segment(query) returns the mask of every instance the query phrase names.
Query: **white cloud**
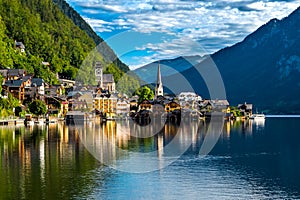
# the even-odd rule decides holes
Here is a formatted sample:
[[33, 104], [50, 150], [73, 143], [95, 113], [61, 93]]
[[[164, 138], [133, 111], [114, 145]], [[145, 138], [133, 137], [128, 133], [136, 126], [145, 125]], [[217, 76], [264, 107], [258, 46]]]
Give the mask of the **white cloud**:
[[[273, 18], [282, 18], [286, 16], [300, 5], [300, 0], [289, 1], [275, 0], [271, 1], [267, 0], [219, 0], [217, 1], [209, 0], [200, 1], [188, 0], [109, 0], [105, 1], [97, 0], [67, 0], [81, 8], [81, 13], [94, 29], [99, 32], [111, 32], [112, 36], [118, 30], [130, 30], [142, 33], [164, 33], [176, 38], [171, 40], [167, 38], [159, 43], [153, 41], [151, 44], [146, 44], [135, 47], [141, 50], [154, 52], [151, 56], [144, 59], [139, 59], [139, 62], [153, 60], [155, 55], [158, 59], [189, 54], [193, 55], [199, 53], [199, 47], [203, 47], [207, 52], [212, 53], [226, 46], [231, 45], [241, 40], [250, 33]], [[102, 13], [94, 19], [95, 15], [88, 16], [97, 11]], [[161, 41], [160, 37], [157, 41]]]

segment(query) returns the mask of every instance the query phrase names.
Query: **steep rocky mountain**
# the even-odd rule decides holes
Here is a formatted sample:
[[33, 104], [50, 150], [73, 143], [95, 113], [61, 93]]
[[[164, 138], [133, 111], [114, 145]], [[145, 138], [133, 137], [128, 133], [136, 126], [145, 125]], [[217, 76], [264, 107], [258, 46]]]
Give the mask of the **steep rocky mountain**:
[[77, 26], [88, 34], [90, 38], [92, 38], [96, 45], [102, 44], [98, 48], [104, 58], [110, 62], [112, 62], [120, 68], [123, 72], [127, 72], [129, 70], [128, 66], [121, 61], [116, 55], [112, 49], [105, 43], [101, 37], [97, 35], [87, 22], [81, 17], [79, 13], [78, 13], [64, 0], [53, 0], [54, 3], [61, 9], [63, 13], [71, 19]]
[[[0, 68], [18, 68], [25, 69], [28, 73], [42, 78], [47, 82], [51, 84], [58, 82], [56, 74], [63, 78], [74, 79], [86, 83], [95, 83], [94, 77], [95, 75], [93, 68], [94, 62], [101, 61], [105, 69], [103, 72], [112, 73], [117, 77], [129, 70], [127, 66], [122, 63], [106, 43], [100, 44], [99, 53], [89, 57], [88, 61], [84, 62], [89, 54], [95, 47], [97, 42], [102, 41], [91, 29], [75, 11], [70, 8], [66, 9], [76, 17], [69, 17], [60, 9], [58, 2], [55, 3], [51, 0], [0, 0]], [[64, 1], [60, 1], [61, 4], [65, 3], [64, 5], [68, 7]], [[85, 70], [83, 74], [81, 69]]]
[[[253, 103], [259, 110], [269, 113], [285, 114], [300, 113], [300, 18], [300, 7], [283, 20], [273, 19], [248, 36], [241, 42], [234, 45], [223, 49], [210, 56], [218, 68], [220, 72], [225, 85], [227, 98], [232, 105], [245, 102]], [[180, 72], [191, 85], [195, 91], [204, 97], [209, 98], [207, 88], [201, 76], [197, 71], [206, 66], [210, 58], [207, 58], [193, 67], [184, 66], [185, 70]], [[179, 76], [177, 74], [162, 78], [164, 82], [176, 81]], [[173, 66], [172, 61], [169, 66]]]

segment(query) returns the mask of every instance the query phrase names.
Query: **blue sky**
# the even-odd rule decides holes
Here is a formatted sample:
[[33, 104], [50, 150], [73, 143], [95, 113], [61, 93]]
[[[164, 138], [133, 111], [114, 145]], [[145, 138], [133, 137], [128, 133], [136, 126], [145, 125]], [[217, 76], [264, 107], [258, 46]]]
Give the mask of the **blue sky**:
[[219, 0], [215, 1], [211, 0], [142, 0], [66, 0], [91, 26], [112, 48], [122, 60], [133, 69], [156, 60], [174, 58], [179, 56], [198, 55], [210, 54], [220, 49], [234, 44], [242, 40], [250, 33], [273, 18], [281, 19], [300, 6], [300, 0]]

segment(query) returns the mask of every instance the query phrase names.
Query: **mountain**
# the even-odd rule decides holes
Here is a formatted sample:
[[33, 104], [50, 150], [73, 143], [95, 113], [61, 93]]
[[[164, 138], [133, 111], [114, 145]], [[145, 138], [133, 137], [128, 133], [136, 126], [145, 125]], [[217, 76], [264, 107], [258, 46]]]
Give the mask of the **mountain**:
[[[279, 114], [300, 114], [300, 47], [300, 7], [283, 20], [273, 19], [248, 36], [241, 42], [229, 47], [223, 49], [211, 55], [212, 59], [220, 71], [226, 90], [227, 98], [232, 105], [245, 102], [252, 103], [261, 111], [268, 113]], [[197, 92], [205, 98], [209, 98], [208, 90], [201, 76], [198, 71], [205, 68], [210, 59], [209, 57], [204, 60], [193, 67], [186, 67], [186, 69], [180, 72], [180, 75], [176, 74], [163, 78], [163, 83], [173, 82], [178, 80], [179, 76], [183, 76]], [[179, 89], [184, 90], [190, 89], [183, 86]], [[169, 63], [170, 67], [174, 63]]]
[[[190, 68], [196, 64], [202, 61], [206, 57], [196, 56], [186, 56], [184, 57], [180, 57], [173, 59], [160, 60], [159, 62], [162, 67], [161, 69], [161, 73], [164, 77], [179, 73]], [[140, 77], [142, 78], [142, 80], [148, 83], [154, 83], [156, 80], [156, 75], [158, 63], [158, 61], [156, 61], [139, 68], [135, 69], [134, 72], [136, 74]]]
[[124, 72], [130, 71], [129, 70], [128, 66], [123, 63], [116, 55], [113, 50], [109, 47], [103, 39], [97, 35], [87, 22], [81, 17], [79, 13], [72, 8], [65, 0], [53, 0], [54, 3], [62, 10], [64, 14], [70, 18], [79, 28], [83, 30], [88, 34], [90, 38], [92, 38], [96, 45], [98, 45], [101, 43], [99, 50], [100, 52], [103, 56], [108, 62], [113, 62], [119, 68]]
[[[73, 16], [72, 20], [63, 13], [58, 5], [67, 5], [63, 0], [55, 3], [51, 0], [0, 0], [0, 68], [19, 68], [26, 69], [27, 72], [43, 79], [50, 84], [57, 83], [56, 75], [57, 73], [64, 78], [76, 79], [85, 83], [92, 83], [94, 75], [93, 64], [96, 61], [101, 61], [106, 70], [109, 66], [109, 70], [115, 72], [115, 75], [119, 77], [120, 73], [128, 71], [128, 67], [119, 61], [111, 49], [104, 43], [101, 45], [100, 52], [90, 57], [89, 61], [82, 63], [85, 59], [95, 47], [97, 42], [103, 40], [99, 37], [95, 36], [95, 33], [91, 29], [74, 10], [69, 7], [69, 14]], [[22, 44], [25, 49], [25, 53], [19, 51], [16, 44]], [[76, 73], [82, 69], [84, 63], [84, 73]], [[116, 62], [111, 63], [112, 59]], [[47, 63], [45, 66], [41, 63]], [[80, 28], [78, 24], [81, 24]]]

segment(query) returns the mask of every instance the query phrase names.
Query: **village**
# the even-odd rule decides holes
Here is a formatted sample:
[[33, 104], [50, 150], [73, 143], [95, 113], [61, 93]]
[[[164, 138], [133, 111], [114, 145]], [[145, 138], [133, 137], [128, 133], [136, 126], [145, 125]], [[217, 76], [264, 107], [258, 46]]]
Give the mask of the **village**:
[[[113, 74], [104, 74], [101, 63], [97, 62], [95, 68], [95, 74], [98, 85], [96, 86], [77, 84], [75, 81], [66, 79], [59, 79], [60, 84], [51, 85], [47, 83], [41, 78], [37, 78], [32, 75], [26, 73], [25, 69], [1, 69], [0, 72], [3, 78], [1, 98], [7, 98], [9, 93], [18, 100], [27, 115], [21, 116], [16, 112], [14, 117], [23, 117], [30, 116], [30, 121], [32, 115], [28, 112], [27, 105], [35, 100], [39, 100], [45, 103], [48, 112], [39, 120], [45, 119], [40, 123], [49, 122], [54, 122], [58, 120], [66, 120], [67, 124], [73, 124], [76, 120], [83, 121], [88, 120], [90, 116], [99, 116], [101, 121], [131, 118], [140, 123], [149, 123], [151, 117], [158, 118], [164, 118], [170, 121], [179, 123], [181, 118], [187, 118], [195, 120], [210, 118], [212, 114], [219, 114], [227, 119], [248, 118], [252, 116], [252, 109], [253, 105], [245, 103], [232, 107], [227, 100], [211, 100], [205, 99], [193, 92], [182, 92], [176, 95], [166, 95], [163, 90], [163, 86], [159, 63], [157, 70], [157, 82], [155, 86], [154, 99], [145, 99], [139, 103], [139, 96], [135, 96], [129, 97], [116, 91], [116, 84], [114, 80]], [[41, 63], [46, 65], [49, 63]]]

